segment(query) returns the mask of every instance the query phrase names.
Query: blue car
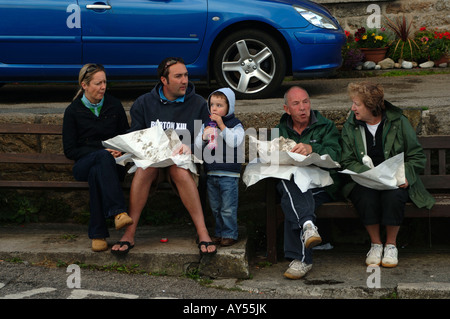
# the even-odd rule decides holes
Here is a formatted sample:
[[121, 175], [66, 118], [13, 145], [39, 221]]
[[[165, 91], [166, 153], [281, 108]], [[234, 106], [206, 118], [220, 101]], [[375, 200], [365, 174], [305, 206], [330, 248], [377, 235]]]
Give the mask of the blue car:
[[79, 69], [86, 63], [99, 63], [105, 66], [109, 80], [139, 81], [156, 79], [156, 70], [160, 61], [169, 56], [181, 57], [185, 60], [191, 80], [215, 80], [219, 85], [232, 88], [240, 98], [266, 98], [278, 88], [285, 76], [303, 77], [308, 76], [328, 76], [342, 64], [341, 48], [345, 41], [345, 34], [335, 18], [323, 7], [310, 1], [294, 0], [129, 0], [0, 0], [0, 82], [36, 82], [77, 81]]

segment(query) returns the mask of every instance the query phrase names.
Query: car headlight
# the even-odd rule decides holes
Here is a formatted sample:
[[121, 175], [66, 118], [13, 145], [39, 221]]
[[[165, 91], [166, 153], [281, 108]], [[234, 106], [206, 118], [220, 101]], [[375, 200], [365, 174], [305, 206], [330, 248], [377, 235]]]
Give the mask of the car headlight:
[[331, 29], [337, 30], [338, 28], [332, 20], [325, 16], [317, 12], [298, 6], [294, 5], [295, 10], [305, 19], [312, 24], [320, 28]]

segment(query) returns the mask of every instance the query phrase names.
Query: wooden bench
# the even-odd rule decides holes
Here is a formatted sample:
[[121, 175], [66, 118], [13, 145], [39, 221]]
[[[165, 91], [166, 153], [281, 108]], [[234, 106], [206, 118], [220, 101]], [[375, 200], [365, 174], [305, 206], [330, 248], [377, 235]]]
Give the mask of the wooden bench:
[[[405, 218], [432, 217], [450, 217], [450, 175], [446, 166], [446, 158], [450, 148], [450, 136], [446, 135], [444, 136], [420, 136], [419, 140], [427, 157], [427, 163], [421, 178], [425, 186], [436, 199], [436, 203], [431, 210], [418, 208], [412, 203], [407, 203], [405, 210]], [[284, 218], [281, 207], [277, 201], [276, 179], [271, 178], [266, 180], [266, 218], [267, 254], [268, 262], [277, 263], [277, 248], [276, 244], [277, 236], [277, 231]], [[356, 211], [350, 202], [334, 202], [327, 203], [318, 208], [316, 214], [317, 218], [357, 218], [358, 216]]]
[[[64, 154], [60, 153], [41, 153], [36, 150], [36, 152], [0, 152], [0, 164], [20, 164], [65, 165], [69, 165], [71, 171], [74, 161], [66, 158]], [[13, 189], [86, 189], [90, 188], [87, 182], [76, 181], [71, 175], [65, 180], [48, 180], [43, 177], [38, 180], [3, 179], [0, 175], [0, 188]], [[21, 135], [30, 135], [34, 136], [38, 139], [44, 136], [55, 135], [53, 136], [62, 137], [62, 125], [56, 124], [2, 123], [0, 126], [0, 134], [7, 134], [20, 136]], [[199, 183], [200, 198], [203, 207], [205, 207], [206, 199], [204, 195], [206, 191], [206, 182], [204, 176], [200, 170]], [[152, 188], [150, 196], [157, 192], [162, 191], [172, 191], [172, 186], [167, 182], [161, 182], [158, 187]], [[123, 189], [129, 189], [132, 181], [126, 180], [122, 183]], [[62, 138], [57, 142], [60, 146], [60, 150], [62, 153]], [[36, 140], [36, 145], [41, 143]], [[56, 172], [51, 174], [57, 174]]]
[[[19, 164], [39, 164], [62, 165], [73, 165], [74, 161], [67, 159], [63, 153], [41, 153], [37, 152], [12, 152], [14, 153], [4, 152], [0, 152], [0, 163]], [[63, 181], [55, 180], [10, 180], [0, 179], [0, 188], [28, 188], [32, 189], [51, 188], [56, 188], [87, 189], [89, 183], [72, 180]], [[19, 124], [3, 123], [0, 126], [0, 134], [27, 135], [33, 135], [39, 138], [39, 136], [51, 135], [62, 136], [62, 125], [50, 124], [33, 124], [23, 123]], [[62, 140], [61, 145], [62, 148]]]

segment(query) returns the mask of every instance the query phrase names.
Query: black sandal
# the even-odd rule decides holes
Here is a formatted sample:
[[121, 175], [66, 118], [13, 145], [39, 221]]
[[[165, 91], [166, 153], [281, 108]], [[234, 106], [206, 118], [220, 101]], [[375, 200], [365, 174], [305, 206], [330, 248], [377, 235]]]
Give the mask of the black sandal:
[[127, 254], [134, 246], [135, 245], [131, 245], [131, 243], [127, 241], [118, 241], [112, 246], [119, 245], [120, 245], [120, 248], [126, 245], [128, 248], [125, 250], [113, 250], [111, 247], [111, 252], [112, 254], [122, 256]]
[[210, 252], [208, 251], [204, 252], [201, 250], [201, 246], [205, 246], [206, 250], [208, 247], [209, 246], [215, 246], [217, 245], [213, 243], [215, 242], [207, 242], [203, 241], [198, 244], [198, 247], [201, 255], [213, 255], [217, 253], [217, 246], [216, 249], [214, 251]]

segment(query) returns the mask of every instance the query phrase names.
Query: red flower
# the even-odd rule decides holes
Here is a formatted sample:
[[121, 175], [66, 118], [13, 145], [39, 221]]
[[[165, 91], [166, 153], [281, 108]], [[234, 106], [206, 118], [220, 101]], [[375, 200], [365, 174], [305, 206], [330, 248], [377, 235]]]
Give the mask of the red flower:
[[421, 26], [420, 31], [426, 31], [426, 27], [422, 27]]

